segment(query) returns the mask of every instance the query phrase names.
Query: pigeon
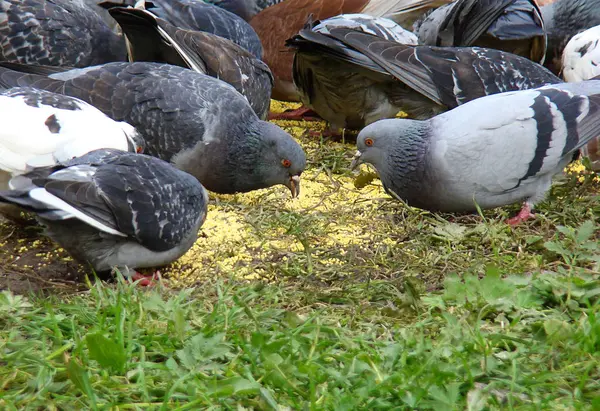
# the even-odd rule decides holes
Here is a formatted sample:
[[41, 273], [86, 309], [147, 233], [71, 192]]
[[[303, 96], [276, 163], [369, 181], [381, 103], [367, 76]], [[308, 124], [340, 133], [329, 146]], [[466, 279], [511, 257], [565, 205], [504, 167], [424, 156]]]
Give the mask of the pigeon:
[[262, 10], [275, 4], [282, 2], [283, 0], [206, 0], [206, 2], [213, 4], [235, 14], [248, 21], [255, 15]]
[[116, 269], [126, 277], [136, 280], [141, 279], [140, 285], [151, 285], [151, 281], [133, 270], [137, 268], [159, 267], [168, 264], [182, 256], [196, 241], [199, 230], [206, 218], [208, 197], [206, 190], [194, 177], [159, 159], [145, 155], [113, 150], [101, 149], [55, 166], [38, 168], [10, 180], [11, 190], [0, 192], [0, 201], [17, 205], [28, 211], [35, 213], [37, 218], [46, 228], [46, 234], [80, 262], [89, 264], [98, 273]]
[[432, 11], [432, 10], [452, 2], [454, 0], [406, 0], [403, 2], [398, 2], [394, 3], [393, 7], [377, 15], [390, 19], [405, 28], [412, 28], [415, 22], [424, 18], [424, 16]]
[[116, 21], [112, 18], [106, 9], [99, 5], [100, 0], [82, 0], [87, 6], [95, 11], [102, 19], [106, 24], [113, 32], [118, 33], [117, 29], [117, 25]]
[[0, 190], [8, 190], [8, 181], [13, 176], [21, 174], [35, 167], [51, 166], [83, 155], [98, 148], [109, 148], [139, 152], [143, 151], [143, 140], [135, 128], [124, 122], [116, 122], [88, 103], [72, 97], [27, 87], [17, 87], [0, 92], [0, 114], [2, 125], [0, 132]]
[[[340, 17], [314, 23], [313, 29], [306, 28], [287, 43], [297, 49], [294, 65], [294, 81], [302, 96], [303, 103], [328, 121], [333, 131], [343, 128], [359, 129], [377, 120], [394, 117], [402, 109], [409, 117], [423, 120], [477, 98], [490, 94], [538, 87], [563, 81], [543, 67], [523, 57], [496, 50], [479, 48], [447, 48], [405, 45], [398, 43], [411, 41], [410, 37], [406, 37], [398, 25], [395, 33], [379, 19], [368, 20], [361, 17]], [[361, 25], [352, 27], [352, 21]]]
[[[0, 86], [31, 86], [79, 98], [95, 106], [114, 120], [128, 122], [142, 134], [145, 142], [144, 152], [162, 159], [193, 175], [210, 191], [226, 194], [249, 191], [281, 184], [289, 188], [294, 198], [300, 191], [300, 176], [307, 164], [304, 150], [291, 136], [274, 124], [260, 120], [249, 105], [246, 99], [231, 86], [217, 79], [181, 67], [159, 63], [135, 62], [131, 63], [109, 63], [104, 65], [52, 74], [50, 77], [23, 73], [0, 66]], [[34, 72], [45, 67], [21, 66], [21, 70]]]
[[541, 12], [545, 23], [548, 41], [548, 48], [546, 60], [546, 66], [552, 70], [555, 74], [559, 74], [562, 70], [562, 61], [563, 51], [569, 40], [577, 34], [582, 32], [590, 28], [600, 25], [600, 5], [597, 0], [556, 0], [555, 2], [546, 5], [541, 8]]
[[273, 77], [267, 65], [246, 50], [229, 40], [210, 33], [179, 29], [157, 17], [147, 10], [131, 8], [113, 7], [109, 11], [128, 38], [129, 61], [149, 61], [167, 63], [182, 66], [217, 78], [230, 84], [239, 92], [247, 98], [250, 105], [261, 119], [266, 119], [269, 111]]
[[[211, 33], [230, 40], [251, 53], [258, 59], [263, 59], [263, 49], [259, 38], [256, 33], [248, 23], [238, 16], [222, 8], [196, 0], [157, 0], [147, 1], [141, 0], [135, 3], [135, 7], [149, 10], [156, 16], [165, 20], [177, 28]], [[98, 4], [107, 9], [131, 5], [128, 0], [124, 2], [104, 1]]]
[[95, 11], [90, 8], [81, 0], [0, 0], [0, 39], [0, 60], [25, 64], [83, 67], [116, 61], [125, 61], [126, 53], [124, 40], [113, 32]]
[[419, 43], [425, 45], [450, 47], [454, 46], [476, 46], [501, 50], [526, 57], [534, 61], [543, 63], [546, 52], [546, 36], [544, 30], [544, 22], [539, 8], [534, 0], [457, 0], [449, 4], [435, 9], [423, 19], [416, 22], [414, 28], [419, 38]]
[[[394, 12], [396, 8], [406, 4], [406, 0], [286, 0], [280, 3], [264, 9], [250, 20], [250, 24], [259, 36], [264, 48], [264, 59], [274, 75], [275, 81], [273, 89], [272, 98], [284, 101], [300, 101], [300, 96], [294, 85], [292, 76], [293, 54], [286, 50], [285, 41], [297, 34], [311, 18], [315, 20], [323, 20], [341, 14], [363, 13], [378, 17]], [[294, 118], [288, 115], [283, 118]], [[273, 119], [279, 118], [273, 115]]]
[[516, 224], [532, 216], [532, 207], [544, 198], [551, 185], [552, 177], [563, 169], [571, 161], [574, 154], [590, 140], [600, 135], [600, 81], [592, 80], [587, 82], [558, 84], [534, 89], [503, 93], [479, 98], [426, 121], [399, 119], [382, 120], [365, 127], [359, 134], [357, 140], [358, 150], [350, 167], [355, 168], [362, 163], [372, 164], [376, 169], [387, 192], [394, 197], [421, 209], [444, 212], [475, 212], [477, 204], [484, 210], [523, 201], [523, 209], [509, 223]]
[[[597, 26], [578, 34], [571, 39], [564, 48], [562, 60], [562, 73], [566, 82], [577, 82], [592, 79], [600, 76], [600, 26]], [[581, 150], [582, 154], [590, 159], [592, 169], [595, 171], [600, 171], [600, 136], [597, 138], [593, 139]]]
[[577, 82], [591, 79], [600, 75], [600, 24], [576, 35], [568, 42], [563, 51], [562, 56], [562, 74], [566, 82]]

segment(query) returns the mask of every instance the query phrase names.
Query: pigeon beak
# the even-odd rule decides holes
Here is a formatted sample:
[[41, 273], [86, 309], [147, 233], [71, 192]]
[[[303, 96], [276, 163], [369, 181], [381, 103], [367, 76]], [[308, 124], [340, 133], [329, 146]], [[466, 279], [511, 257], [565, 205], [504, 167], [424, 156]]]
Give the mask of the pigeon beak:
[[298, 175], [293, 175], [295, 176], [291, 176], [286, 185], [290, 190], [291, 192], [292, 198], [295, 198], [299, 196], [300, 192], [300, 176]]
[[357, 151], [354, 156], [353, 158], [350, 166], [351, 170], [355, 170], [362, 162], [361, 155], [363, 154], [359, 151]]

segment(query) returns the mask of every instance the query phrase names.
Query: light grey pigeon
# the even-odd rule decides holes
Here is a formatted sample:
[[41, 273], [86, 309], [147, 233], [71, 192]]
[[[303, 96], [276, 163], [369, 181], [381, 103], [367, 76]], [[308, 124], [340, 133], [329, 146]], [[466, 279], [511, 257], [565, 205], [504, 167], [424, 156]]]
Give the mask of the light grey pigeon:
[[544, 29], [544, 22], [539, 8], [535, 0], [457, 0], [449, 4], [435, 9], [423, 19], [416, 22], [414, 26], [414, 32], [418, 35], [420, 44], [426, 45], [447, 47], [452, 46], [476, 46], [502, 50], [525, 57], [543, 64], [546, 52], [546, 35]]
[[108, 10], [119, 24], [128, 39], [129, 61], [150, 61], [178, 65], [217, 78], [230, 84], [239, 92], [247, 98], [250, 105], [261, 119], [266, 120], [269, 111], [271, 92], [273, 85], [273, 77], [267, 65], [249, 52], [226, 38], [205, 32], [180, 29], [153, 15], [150, 11], [134, 8], [114, 7]]
[[12, 190], [0, 192], [0, 201], [18, 205], [36, 214], [38, 219], [46, 228], [47, 235], [55, 241], [81, 263], [89, 263], [97, 273], [117, 269], [125, 276], [135, 280], [142, 279], [141, 285], [149, 285], [150, 281], [133, 270], [137, 268], [158, 267], [168, 264], [182, 256], [196, 241], [198, 232], [206, 217], [208, 197], [207, 192], [195, 178], [163, 161], [146, 155], [102, 149], [56, 166], [40, 168], [12, 179], [10, 183]]
[[126, 53], [124, 40], [112, 31], [95, 11], [81, 0], [0, 0], [0, 37], [2, 41], [0, 45], [0, 60], [20, 63], [59, 66], [84, 67], [114, 61], [125, 61]]
[[400, 43], [410, 40], [405, 31], [391, 21], [355, 15], [335, 18], [313, 23], [312, 28], [307, 28], [288, 41], [288, 45], [296, 49], [294, 64], [294, 81], [304, 104], [315, 111], [331, 124], [331, 129], [348, 128], [358, 129], [379, 119], [394, 117], [401, 109], [412, 118], [425, 119], [472, 100], [490, 94], [538, 87], [563, 81], [541, 66], [523, 57], [492, 49], [413, 46]]
[[399, 119], [382, 120], [365, 127], [360, 133], [357, 140], [358, 151], [350, 167], [354, 168], [363, 163], [370, 163], [376, 168], [387, 192], [394, 197], [406, 201], [409, 205], [428, 210], [446, 212], [471, 212], [476, 210], [476, 203], [483, 209], [498, 207], [518, 202], [524, 202], [521, 212], [508, 223], [515, 224], [530, 217], [532, 207], [544, 198], [551, 185], [552, 177], [561, 171], [571, 161], [574, 154], [590, 140], [600, 135], [600, 81], [593, 80], [579, 83], [566, 83], [528, 90], [498, 94], [477, 99], [426, 121]]
[[562, 57], [564, 48], [573, 36], [595, 26], [600, 25], [600, 3], [596, 0], [557, 0], [540, 8], [546, 28], [548, 42], [548, 48], [546, 62], [546, 66], [550, 68], [556, 75], [562, 71]]
[[197, 0], [164, 0], [140, 1], [130, 0], [118, 1], [104, 1], [98, 4], [107, 9], [114, 7], [133, 6], [149, 10], [155, 15], [165, 20], [174, 26], [183, 29], [208, 32], [228, 39], [250, 52], [258, 59], [262, 59], [263, 51], [262, 45], [254, 29], [240, 17], [220, 7]]
[[[274, 124], [260, 120], [249, 105], [247, 100], [231, 86], [217, 79], [177, 66], [155, 63], [135, 62], [131, 63], [110, 63], [100, 66], [51, 74], [51, 77], [24, 73], [0, 67], [0, 86], [31, 86], [79, 98], [91, 104], [116, 121], [125, 121], [134, 126], [145, 139], [145, 153], [158, 157], [195, 176], [208, 190], [220, 193], [246, 192], [279, 184], [287, 186], [294, 197], [299, 193], [300, 176], [307, 164], [304, 150], [290, 135]], [[8, 64], [8, 66], [31, 72], [46, 72], [54, 68]]]

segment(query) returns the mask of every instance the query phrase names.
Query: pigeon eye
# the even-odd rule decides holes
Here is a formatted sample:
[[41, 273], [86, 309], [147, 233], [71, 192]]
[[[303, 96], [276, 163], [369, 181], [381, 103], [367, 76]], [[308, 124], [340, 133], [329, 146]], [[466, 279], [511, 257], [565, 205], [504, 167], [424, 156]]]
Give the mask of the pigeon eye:
[[374, 142], [371, 138], [367, 138], [366, 140], [365, 138], [364, 144], [368, 147], [369, 147], [373, 146]]
[[291, 167], [291, 161], [287, 159], [283, 159], [281, 162], [284, 167], [287, 168]]
[[140, 146], [139, 145], [136, 149], [136, 153], [138, 153], [138, 154], [143, 152], [143, 148]]

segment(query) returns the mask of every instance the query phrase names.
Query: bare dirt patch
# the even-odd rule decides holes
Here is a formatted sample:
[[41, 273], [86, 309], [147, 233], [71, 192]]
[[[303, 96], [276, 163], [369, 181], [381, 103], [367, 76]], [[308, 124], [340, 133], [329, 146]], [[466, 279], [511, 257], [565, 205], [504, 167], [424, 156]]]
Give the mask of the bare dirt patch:
[[67, 253], [43, 235], [43, 228], [35, 223], [35, 219], [23, 224], [15, 224], [2, 219], [0, 223], [0, 290], [10, 290], [15, 293], [22, 294], [32, 293], [41, 294], [71, 293], [85, 289], [85, 268], [72, 260]]

